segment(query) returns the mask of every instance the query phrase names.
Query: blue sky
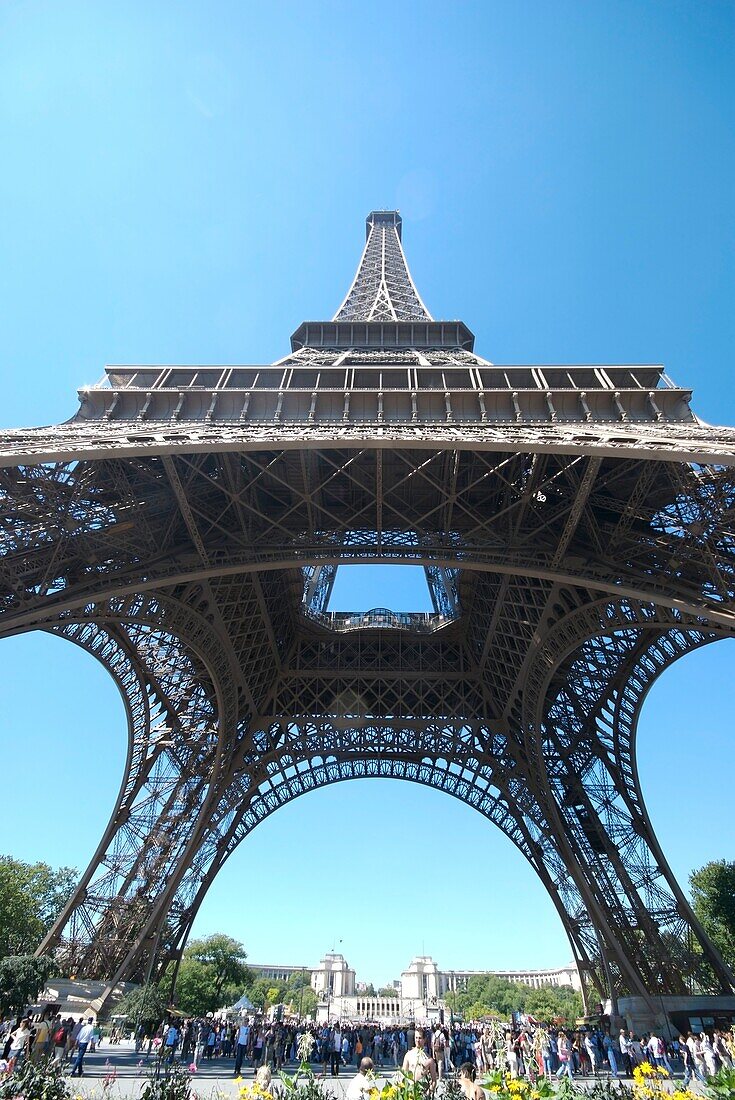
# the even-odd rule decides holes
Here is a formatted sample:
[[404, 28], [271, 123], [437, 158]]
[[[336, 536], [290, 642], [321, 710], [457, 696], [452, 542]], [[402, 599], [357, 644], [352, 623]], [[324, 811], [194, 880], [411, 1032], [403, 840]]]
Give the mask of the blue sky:
[[[51, 424], [74, 414], [77, 387], [99, 379], [105, 362], [265, 362], [281, 356], [301, 319], [331, 316], [347, 289], [364, 239], [363, 218], [373, 207], [400, 207], [407, 255], [420, 292], [434, 316], [464, 319], [476, 334], [478, 352], [496, 362], [663, 362], [676, 382], [694, 387], [696, 411], [710, 422], [735, 423], [731, 370], [734, 324], [735, 6], [716, 2], [369, 3], [23, 3], [6, 0], [0, 7], [0, 204], [2, 425]], [[253, 960], [312, 961], [337, 941], [363, 977], [392, 978], [422, 947], [448, 966], [556, 964], [570, 954], [550, 903], [510, 844], [471, 811], [433, 792], [376, 782], [343, 785], [299, 800], [262, 825], [225, 868], [201, 911], [195, 931], [225, 930], [243, 939]], [[123, 713], [114, 688], [90, 657], [51, 638], [25, 637], [2, 642], [0, 737], [13, 772], [0, 804], [1, 848], [24, 858], [83, 866], [108, 815], [124, 758]], [[727, 811], [732, 764], [729, 644], [688, 657], [664, 676], [645, 705], [640, 738], [641, 766], [653, 819], [677, 873], [733, 851]], [[426, 829], [434, 859], [416, 902], [414, 851], [405, 842], [415, 825]], [[352, 580], [353, 599], [395, 606], [406, 580], [361, 594]], [[475, 883], [476, 903], [459, 902], [461, 882]]]

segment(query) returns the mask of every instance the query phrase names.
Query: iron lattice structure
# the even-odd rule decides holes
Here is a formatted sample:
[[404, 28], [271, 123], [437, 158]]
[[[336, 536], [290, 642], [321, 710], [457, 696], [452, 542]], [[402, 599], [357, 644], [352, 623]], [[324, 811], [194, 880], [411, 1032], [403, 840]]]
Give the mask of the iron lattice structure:
[[[285, 358], [264, 367], [109, 366], [102, 384], [81, 391], [79, 413], [63, 425], [0, 434], [0, 611], [3, 636], [42, 628], [91, 652], [115, 677], [128, 713], [128, 752], [124, 778], [108, 827], [72, 899], [39, 950], [57, 953], [66, 971], [115, 982], [158, 973], [179, 954], [206, 891], [227, 858], [258, 823], [291, 799], [330, 783], [368, 775], [398, 778], [438, 788], [473, 806], [509, 836], [536, 871], [555, 904], [581, 970], [602, 996], [732, 992], [735, 980], [697, 922], [656, 841], [641, 793], [634, 752], [639, 711], [651, 683], [682, 654], [735, 632], [734, 430], [704, 425], [690, 409], [690, 392], [676, 386], [659, 366], [496, 366], [474, 353], [472, 332], [462, 323], [431, 318], [406, 269], [398, 213], [381, 211], [367, 217], [367, 244], [348, 295], [332, 321], [302, 323]], [[425, 567], [435, 611], [425, 614], [337, 614], [327, 610], [335, 569], [344, 562], [405, 562]]]

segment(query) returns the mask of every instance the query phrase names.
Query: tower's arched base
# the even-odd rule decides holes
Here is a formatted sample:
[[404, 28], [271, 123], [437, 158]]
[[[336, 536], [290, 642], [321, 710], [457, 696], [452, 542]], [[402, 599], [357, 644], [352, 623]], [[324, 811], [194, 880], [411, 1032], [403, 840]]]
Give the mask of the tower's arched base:
[[735, 996], [689, 995], [674, 996], [665, 995], [652, 998], [657, 1010], [652, 1012], [650, 1004], [643, 997], [631, 996], [621, 997], [618, 1001], [618, 1012], [626, 1027], [638, 1036], [650, 1032], [669, 1038], [677, 1038], [680, 1034], [697, 1033], [705, 1030], [711, 1033], [713, 1028], [728, 1028], [735, 1025]]

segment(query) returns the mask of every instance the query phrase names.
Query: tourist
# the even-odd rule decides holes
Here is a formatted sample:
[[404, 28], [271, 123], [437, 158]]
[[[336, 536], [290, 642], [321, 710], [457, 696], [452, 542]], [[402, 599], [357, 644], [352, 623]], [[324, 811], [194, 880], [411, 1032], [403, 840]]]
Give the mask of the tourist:
[[684, 1036], [680, 1034], [679, 1039], [679, 1052], [682, 1058], [683, 1064], [683, 1083], [686, 1089], [694, 1076], [694, 1064], [691, 1051]]
[[609, 1066], [611, 1075], [617, 1077], [618, 1073], [617, 1056], [619, 1052], [616, 1052], [615, 1045], [613, 1040], [609, 1033], [606, 1033], [603, 1039], [603, 1047]]
[[627, 1046], [632, 1068], [634, 1068], [642, 1063], [645, 1057], [641, 1041], [634, 1033], [630, 1033]]
[[338, 1021], [332, 1031], [329, 1043], [329, 1048], [331, 1072], [332, 1077], [338, 1077], [340, 1068], [342, 1044], [341, 1028]]
[[630, 1077], [632, 1074], [632, 1060], [629, 1048], [629, 1037], [625, 1029], [621, 1029], [619, 1035], [619, 1045], [623, 1069], [626, 1075]]
[[443, 1031], [437, 1023], [436, 1029], [433, 1033], [432, 1038], [432, 1055], [437, 1068], [439, 1080], [441, 1080], [445, 1072], [445, 1063], [446, 1041]]
[[418, 1026], [415, 1031], [415, 1045], [413, 1049], [408, 1051], [403, 1060], [402, 1067], [403, 1073], [410, 1073], [416, 1082], [428, 1077], [430, 1081], [429, 1087], [432, 1093], [437, 1081], [438, 1073], [434, 1060], [427, 1055], [425, 1048], [423, 1030]]
[[21, 1020], [17, 1029], [11, 1033], [9, 1051], [9, 1064], [15, 1068], [19, 1066], [28, 1055], [31, 1036], [30, 1017], [26, 1017]]
[[70, 1075], [71, 1077], [83, 1075], [83, 1064], [85, 1055], [94, 1033], [94, 1018], [90, 1016], [86, 1024], [82, 1024], [78, 1032], [76, 1039], [76, 1054], [72, 1063]]
[[485, 1095], [484, 1091], [476, 1082], [476, 1070], [474, 1066], [471, 1062], [465, 1062], [460, 1065], [458, 1073], [458, 1083], [466, 1100], [485, 1100]]
[[48, 1054], [47, 1045], [50, 1038], [50, 1029], [46, 1018], [42, 1016], [35, 1026], [33, 1034], [33, 1039], [29, 1057], [31, 1061], [38, 1065]]
[[65, 1058], [67, 1031], [67, 1026], [58, 1014], [53, 1025], [51, 1040], [53, 1044], [53, 1062], [57, 1065], [63, 1065]]
[[557, 1043], [557, 1053], [560, 1064], [556, 1074], [557, 1078], [559, 1079], [566, 1074], [571, 1082], [574, 1079], [573, 1074], [573, 1057], [572, 1044], [567, 1034], [563, 1032], [558, 1034]]
[[598, 1066], [598, 1053], [596, 1043], [592, 1033], [587, 1032], [584, 1037], [583, 1045], [590, 1063], [590, 1069], [592, 1076], [597, 1076]]
[[[662, 1037], [656, 1037], [656, 1054], [657, 1064], [666, 1069], [670, 1076], [673, 1076], [673, 1067], [669, 1059], [666, 1043]], [[654, 1038], [653, 1032], [651, 1038]]]
[[693, 1066], [693, 1072], [698, 1081], [705, 1082], [706, 1078], [706, 1069], [703, 1054], [699, 1040], [690, 1032], [686, 1040], [686, 1045], [690, 1053]]
[[262, 1065], [257, 1071], [254, 1083], [256, 1090], [273, 1095], [272, 1074], [270, 1067], [267, 1065]]
[[713, 1036], [713, 1045], [715, 1053], [720, 1063], [723, 1068], [732, 1068], [732, 1059], [723, 1037], [719, 1030], [715, 1030]]
[[170, 1023], [165, 1033], [164, 1040], [165, 1056], [165, 1060], [168, 1065], [172, 1065], [174, 1058], [176, 1049], [180, 1038], [178, 1030], [174, 1023]]
[[243, 1061], [246, 1055], [250, 1039], [250, 1028], [247, 1018], [239, 1026], [236, 1039], [234, 1075], [236, 1076], [240, 1075]]
[[[490, 1029], [486, 1026], [482, 1031], [479, 1041], [478, 1048], [478, 1056], [477, 1067], [479, 1072], [484, 1073], [490, 1071], [493, 1067], [493, 1058], [494, 1060], [492, 1037]], [[447, 1047], [447, 1055], [449, 1051]]]
[[507, 1032], [505, 1036], [505, 1055], [506, 1061], [509, 1067], [511, 1079], [519, 1078], [520, 1067], [519, 1050], [517, 1041], [512, 1032]]
[[717, 1070], [714, 1048], [709, 1036], [704, 1031], [699, 1036], [700, 1042], [700, 1049], [704, 1062], [707, 1076], [714, 1076]]
[[373, 1075], [374, 1064], [371, 1058], [367, 1057], [363, 1057], [360, 1062], [358, 1071], [349, 1083], [346, 1090], [344, 1100], [367, 1100], [367, 1096], [376, 1088], [376, 1083], [374, 1073]]

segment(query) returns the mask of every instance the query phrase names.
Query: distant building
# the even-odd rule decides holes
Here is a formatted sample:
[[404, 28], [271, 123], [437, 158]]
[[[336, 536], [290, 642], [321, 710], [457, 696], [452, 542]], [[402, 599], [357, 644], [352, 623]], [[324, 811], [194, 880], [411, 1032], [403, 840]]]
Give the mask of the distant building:
[[339, 1019], [379, 1021], [388, 1024], [404, 1021], [433, 1019], [444, 1008], [447, 994], [465, 989], [470, 978], [487, 974], [512, 982], [538, 989], [547, 986], [567, 987], [580, 992], [581, 982], [578, 970], [574, 962], [562, 967], [491, 970], [472, 970], [464, 969], [442, 970], [431, 956], [416, 956], [402, 973], [400, 979], [391, 983], [396, 994], [367, 994], [368, 983], [355, 981], [355, 974], [341, 953], [327, 953], [316, 968], [283, 965], [275, 966], [251, 965], [251, 969], [261, 976], [286, 981], [294, 974], [307, 973], [318, 1000], [317, 1019], [321, 1021]]
[[312, 971], [311, 978], [312, 987], [321, 999], [345, 997], [349, 997], [355, 995], [355, 971], [349, 967], [342, 954], [334, 953], [328, 953], [321, 961], [318, 968]]
[[275, 980], [287, 981], [295, 974], [307, 974], [311, 975], [313, 971], [311, 966], [261, 964], [257, 963], [247, 963], [248, 968], [259, 977], [267, 978]]

